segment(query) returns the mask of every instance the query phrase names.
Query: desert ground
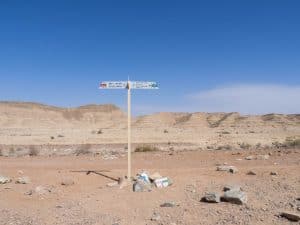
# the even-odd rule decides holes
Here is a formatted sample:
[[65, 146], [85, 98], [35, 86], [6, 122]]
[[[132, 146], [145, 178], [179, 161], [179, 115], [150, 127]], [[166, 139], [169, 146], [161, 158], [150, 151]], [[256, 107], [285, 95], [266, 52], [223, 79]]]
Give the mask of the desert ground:
[[[90, 105], [77, 108], [61, 108], [33, 103], [9, 102], [0, 102], [0, 178], [7, 180], [0, 185], [0, 224], [63, 224], [148, 225], [245, 224], [253, 225], [280, 224], [300, 224], [284, 217], [281, 213], [288, 212], [298, 218], [300, 211], [300, 115], [269, 114], [265, 115], [241, 115], [237, 113], [158, 113], [134, 118], [132, 124], [132, 135], [133, 143], [132, 162], [134, 176], [146, 170], [148, 175], [156, 173], [171, 180], [172, 184], [161, 189], [151, 185], [141, 192], [133, 192], [133, 182], [123, 182], [127, 172], [126, 125], [126, 114], [114, 105]], [[247, 197], [240, 204], [223, 198], [226, 193], [223, 189], [228, 186]], [[210, 192], [222, 197], [217, 203], [209, 203], [203, 199]], [[229, 167], [234, 170], [217, 171], [221, 167]]]

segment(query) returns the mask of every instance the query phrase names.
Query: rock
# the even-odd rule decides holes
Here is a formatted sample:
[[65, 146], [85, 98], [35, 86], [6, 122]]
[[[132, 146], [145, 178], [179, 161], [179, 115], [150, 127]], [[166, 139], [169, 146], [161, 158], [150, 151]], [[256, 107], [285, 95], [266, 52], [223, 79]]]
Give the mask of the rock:
[[113, 182], [109, 183], [105, 186], [110, 187], [115, 187], [119, 186], [119, 183], [117, 182]]
[[157, 172], [155, 172], [155, 173], [149, 176], [150, 180], [154, 181], [154, 180], [162, 178], [162, 176]]
[[217, 171], [226, 171], [232, 173], [237, 173], [238, 171], [238, 169], [234, 166], [222, 165], [224, 166], [217, 166]]
[[74, 185], [74, 181], [73, 180], [69, 178], [65, 178], [61, 183], [61, 185], [65, 186], [69, 186]]
[[229, 191], [242, 191], [242, 188], [238, 185], [225, 185], [223, 189], [224, 192]]
[[138, 181], [134, 182], [133, 187], [133, 191], [136, 192], [140, 192], [151, 191], [151, 185], [140, 180], [136, 180]]
[[257, 159], [262, 160], [268, 160], [270, 156], [268, 155], [259, 155], [258, 154]]
[[51, 189], [47, 187], [43, 186], [37, 186], [34, 191], [36, 193], [39, 195], [43, 195], [51, 192]]
[[8, 177], [2, 176], [0, 174], [0, 184], [4, 184], [12, 182], [10, 181], [12, 180]]
[[250, 155], [252, 156], [248, 156], [244, 158], [247, 160], [253, 160], [254, 158], [254, 156]]
[[161, 217], [158, 213], [154, 212], [151, 218], [151, 221], [157, 221], [161, 220]]
[[278, 175], [278, 173], [273, 171], [269, 173], [271, 174], [269, 175], [276, 176]]
[[298, 222], [300, 219], [300, 215], [295, 213], [289, 212], [284, 212], [280, 214], [280, 216], [285, 218], [291, 221]]
[[257, 174], [253, 171], [249, 171], [248, 170], [247, 175], [255, 175]]
[[208, 192], [210, 193], [206, 193], [205, 196], [200, 200], [210, 203], [218, 203], [222, 200], [219, 198], [221, 198], [219, 194], [214, 192]]
[[242, 192], [243, 191], [229, 190], [231, 191], [226, 191], [222, 197], [221, 199], [224, 201], [229, 202], [235, 204], [241, 205], [246, 203], [247, 201], [247, 197], [246, 193]]
[[179, 205], [174, 202], [166, 202], [162, 204], [161, 203], [160, 207], [175, 207]]
[[30, 178], [26, 176], [25, 177], [21, 177], [17, 178], [16, 182], [14, 183], [19, 184], [26, 184], [30, 183]]
[[30, 190], [24, 193], [26, 195], [31, 195], [35, 192], [32, 190]]

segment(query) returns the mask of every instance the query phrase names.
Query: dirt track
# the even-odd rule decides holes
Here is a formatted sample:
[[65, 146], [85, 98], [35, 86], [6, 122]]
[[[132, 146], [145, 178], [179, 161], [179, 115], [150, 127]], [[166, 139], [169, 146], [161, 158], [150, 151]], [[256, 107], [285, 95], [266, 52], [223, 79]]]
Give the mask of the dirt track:
[[[12, 183], [0, 185], [0, 224], [121, 224], [131, 225], [154, 224], [267, 224], [293, 224], [286, 219], [277, 217], [281, 211], [298, 211], [290, 206], [300, 195], [300, 150], [294, 150], [273, 151], [268, 160], [244, 160], [245, 156], [266, 154], [272, 151], [211, 151], [181, 152], [170, 155], [166, 152], [146, 153], [134, 153], [133, 158], [133, 168], [135, 173], [145, 169], [151, 173], [156, 172], [169, 177], [173, 180], [174, 184], [166, 189], [154, 189], [150, 192], [134, 193], [131, 186], [120, 189], [116, 187], [106, 187], [113, 180], [92, 172], [88, 175], [84, 172], [70, 172], [91, 170], [95, 171], [109, 170], [101, 173], [115, 179], [126, 174], [126, 157], [112, 160], [104, 160], [99, 157], [88, 156], [42, 157], [28, 157], [12, 158], [0, 157], [0, 174], [9, 176], [13, 179]], [[246, 205], [235, 205], [228, 203], [209, 204], [199, 201], [206, 191], [216, 191], [222, 193], [222, 187], [227, 184], [240, 184], [249, 197]], [[216, 171], [216, 163], [225, 163], [236, 166], [239, 170], [237, 174]], [[24, 193], [40, 185], [48, 185], [52, 192], [42, 195], [25, 195]], [[27, 176], [31, 178], [31, 184], [15, 184], [16, 177]], [[160, 204], [168, 201], [177, 202], [179, 206], [171, 208], [161, 208]], [[70, 186], [63, 186], [59, 183], [66, 178], [74, 180], [75, 184]], [[159, 221], [150, 221], [154, 212], [158, 213], [161, 217]], [[255, 171], [257, 175], [245, 175], [250, 170]], [[277, 176], [270, 176], [271, 171], [279, 172]], [[24, 174], [20, 174], [21, 170]]]

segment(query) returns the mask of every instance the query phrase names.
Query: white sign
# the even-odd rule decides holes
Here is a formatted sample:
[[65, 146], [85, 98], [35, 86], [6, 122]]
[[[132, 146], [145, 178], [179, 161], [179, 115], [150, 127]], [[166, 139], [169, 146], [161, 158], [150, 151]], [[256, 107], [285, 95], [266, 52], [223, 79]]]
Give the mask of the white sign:
[[158, 89], [158, 85], [157, 82], [151, 82], [137, 81], [133, 81], [131, 82], [130, 83], [130, 88], [133, 89]]
[[130, 89], [158, 89], [158, 85], [157, 82], [132, 81], [105, 81], [100, 83], [100, 88], [103, 89], [124, 89], [128, 88], [128, 82], [130, 85]]
[[100, 83], [100, 88], [103, 89], [126, 89], [127, 87], [128, 82], [126, 81], [105, 81]]

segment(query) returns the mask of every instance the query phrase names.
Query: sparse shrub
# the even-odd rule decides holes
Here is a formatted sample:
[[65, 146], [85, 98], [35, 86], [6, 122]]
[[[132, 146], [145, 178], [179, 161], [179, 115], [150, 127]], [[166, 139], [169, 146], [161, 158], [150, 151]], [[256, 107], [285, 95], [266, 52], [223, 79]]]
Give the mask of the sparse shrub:
[[170, 132], [166, 129], [165, 128], [164, 133], [168, 133]]
[[171, 142], [169, 140], [167, 144], [170, 145], [171, 145]]
[[139, 146], [135, 148], [135, 152], [153, 152], [158, 151], [160, 150], [156, 147], [147, 145], [142, 145], [144, 146]]
[[216, 150], [231, 150], [232, 148], [232, 146], [231, 146], [227, 144], [228, 145], [218, 146]]
[[82, 144], [84, 145], [80, 145], [75, 151], [75, 155], [77, 156], [79, 155], [83, 155], [90, 154], [91, 153], [90, 148], [91, 150], [91, 145], [89, 144]]
[[225, 134], [229, 134], [231, 133], [227, 131], [223, 131], [220, 133]]
[[50, 139], [53, 140], [56, 138], [53, 136], [51, 136]]
[[30, 146], [29, 149], [29, 156], [36, 156], [40, 153], [39, 152], [35, 146]]
[[99, 129], [97, 132], [97, 134], [102, 134], [103, 133], [102, 129]]
[[60, 134], [56, 137], [61, 138], [63, 138], [65, 136]]
[[284, 143], [286, 146], [286, 147], [299, 148], [300, 146], [300, 138], [292, 140], [293, 139], [288, 139], [288, 137]]
[[210, 146], [205, 147], [210, 150], [213, 149], [213, 148], [214, 147]]
[[256, 133], [253, 131], [249, 131], [249, 133]]
[[261, 143], [257, 143], [255, 147], [257, 148], [255, 149], [259, 149], [261, 147]]
[[1, 148], [0, 151], [0, 156], [3, 156], [3, 153]]
[[240, 146], [240, 148], [244, 149], [248, 149], [252, 146], [250, 144], [246, 143], [241, 143]]
[[9, 154], [10, 156], [14, 156], [15, 154], [15, 150], [12, 146], [9, 150]]

